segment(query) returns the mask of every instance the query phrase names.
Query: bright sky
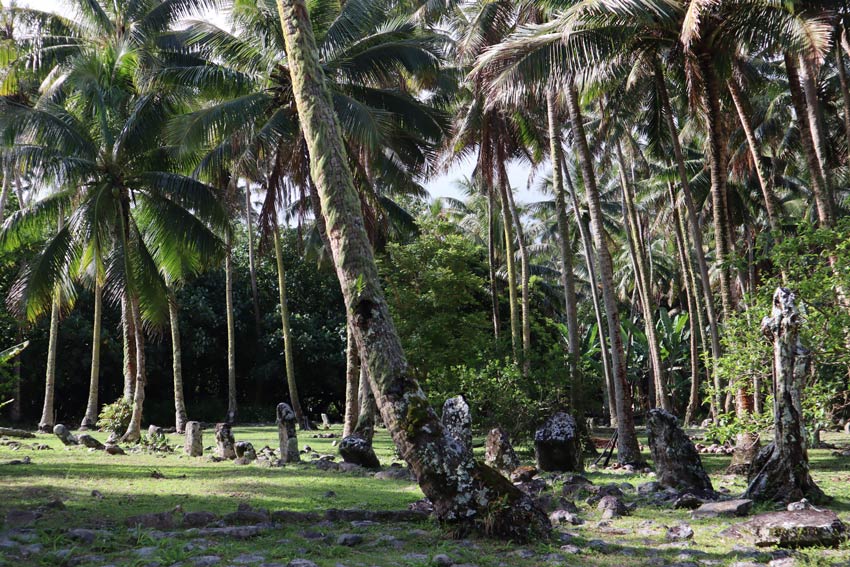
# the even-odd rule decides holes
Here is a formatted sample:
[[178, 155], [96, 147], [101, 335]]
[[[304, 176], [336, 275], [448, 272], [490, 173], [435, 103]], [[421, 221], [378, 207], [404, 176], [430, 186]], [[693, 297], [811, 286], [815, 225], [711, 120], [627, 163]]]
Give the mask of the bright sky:
[[[443, 174], [433, 178], [425, 184], [425, 188], [433, 198], [444, 197], [462, 198], [462, 194], [454, 187], [458, 181], [470, 176], [474, 167], [473, 159], [469, 159], [455, 166]], [[534, 202], [546, 198], [537, 191], [527, 188], [529, 171], [527, 166], [509, 164], [507, 170], [511, 185], [517, 190], [515, 194], [518, 203], [525, 203]], [[60, 0], [18, 0], [17, 5], [22, 6], [28, 6], [42, 10], [60, 12], [66, 5]], [[223, 24], [220, 18], [213, 14], [208, 18], [219, 25]], [[9, 5], [9, 0], [0, 0], [0, 4]]]

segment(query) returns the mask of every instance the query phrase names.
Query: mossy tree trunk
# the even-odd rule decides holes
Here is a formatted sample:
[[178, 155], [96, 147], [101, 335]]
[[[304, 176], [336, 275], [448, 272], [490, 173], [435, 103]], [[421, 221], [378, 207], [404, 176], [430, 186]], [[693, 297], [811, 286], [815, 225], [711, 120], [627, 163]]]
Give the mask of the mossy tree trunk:
[[410, 372], [380, 284], [373, 252], [365, 230], [359, 201], [347, 163], [340, 127], [319, 61], [319, 56], [304, 0], [277, 0], [286, 45], [295, 101], [309, 153], [312, 178], [320, 195], [322, 212], [347, 310], [354, 322], [353, 330], [363, 364], [367, 367], [370, 384], [385, 423], [400, 453], [412, 468], [425, 495], [433, 502], [437, 518], [464, 528], [475, 528], [497, 536], [525, 539], [537, 532], [549, 532], [548, 518], [531, 500], [497, 472], [475, 462], [445, 430], [422, 390]]
[[352, 324], [349, 318], [347, 323], [346, 372], [346, 388], [345, 411], [343, 431], [343, 437], [347, 437], [353, 432], [359, 416], [360, 365], [359, 357], [352, 329]]

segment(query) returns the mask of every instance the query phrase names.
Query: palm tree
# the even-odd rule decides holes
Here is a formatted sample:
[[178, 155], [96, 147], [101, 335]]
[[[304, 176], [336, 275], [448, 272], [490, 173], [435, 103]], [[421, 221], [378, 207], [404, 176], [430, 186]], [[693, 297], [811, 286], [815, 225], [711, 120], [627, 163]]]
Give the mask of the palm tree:
[[[524, 540], [531, 532], [549, 530], [546, 516], [519, 491], [499, 475], [484, 475], [469, 453], [457, 450], [415, 380], [409, 375], [404, 355], [380, 286], [371, 246], [363, 226], [359, 201], [348, 164], [340, 125], [322, 69], [307, 10], [303, 0], [279, 0], [278, 8], [287, 49], [294, 96], [311, 159], [311, 176], [320, 195], [329, 238], [346, 305], [354, 320], [354, 335], [383, 419], [401, 453], [412, 467], [424, 491], [434, 504], [437, 515], [445, 520], [470, 525], [484, 510], [488, 511], [487, 529], [495, 535], [511, 535]], [[470, 489], [478, 495], [473, 499], [467, 498]], [[502, 504], [492, 507], [496, 498]]]

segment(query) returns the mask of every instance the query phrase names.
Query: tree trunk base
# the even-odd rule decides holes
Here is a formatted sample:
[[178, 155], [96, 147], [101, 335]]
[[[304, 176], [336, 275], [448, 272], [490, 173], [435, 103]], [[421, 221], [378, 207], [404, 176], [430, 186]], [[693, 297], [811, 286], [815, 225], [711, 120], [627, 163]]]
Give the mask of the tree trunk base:
[[90, 418], [86, 417], [82, 421], [79, 430], [83, 431], [92, 430], [96, 430], [96, 421]]
[[803, 462], [794, 462], [781, 456], [774, 443], [770, 443], [760, 451], [751, 466], [748, 485], [744, 498], [762, 501], [770, 501], [787, 503], [798, 501], [804, 498], [815, 504], [824, 503], [830, 500], [815, 483], [809, 474], [807, 463]]
[[760, 448], [759, 436], [751, 433], [744, 433], [737, 436], [736, 445], [733, 453], [732, 462], [726, 470], [726, 474], [744, 475], [748, 475], [752, 464], [756, 458]]

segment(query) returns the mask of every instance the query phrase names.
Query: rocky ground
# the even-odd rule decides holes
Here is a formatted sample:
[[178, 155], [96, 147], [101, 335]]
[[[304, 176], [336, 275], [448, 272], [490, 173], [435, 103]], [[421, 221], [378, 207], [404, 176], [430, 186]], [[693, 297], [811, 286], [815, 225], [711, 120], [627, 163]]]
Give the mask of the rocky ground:
[[[261, 458], [244, 465], [182, 456], [182, 452], [138, 451], [116, 456], [82, 446], [65, 447], [54, 435], [0, 440], [0, 517], [6, 519], [0, 533], [0, 566], [245, 566], [334, 567], [381, 566], [599, 566], [734, 566], [850, 565], [849, 544], [796, 550], [756, 546], [750, 538], [736, 536], [731, 527], [777, 507], [728, 504], [727, 508], [748, 517], [706, 515], [689, 509], [700, 504], [659, 488], [652, 472], [624, 470], [590, 470], [582, 477], [545, 473], [525, 481], [525, 488], [538, 493], [556, 527], [553, 538], [521, 546], [506, 542], [464, 537], [445, 531], [421, 513], [408, 511], [423, 495], [402, 468], [389, 468], [395, 456], [385, 432], [378, 432], [376, 450], [386, 470], [378, 475], [325, 460], [310, 464], [312, 458], [333, 454], [340, 430], [301, 433], [300, 446], [310, 445], [302, 464], [278, 467], [263, 458], [263, 446], [276, 446], [277, 432], [275, 427], [234, 427], [236, 441], [250, 441]], [[850, 459], [828, 449], [811, 451], [815, 479], [833, 500], [827, 507], [846, 521], [850, 512]], [[701, 455], [715, 488], [731, 498], [744, 490], [743, 478], [722, 474], [730, 458], [720, 452]], [[833, 433], [825, 440], [850, 446], [850, 437]], [[212, 430], [204, 430], [204, 446], [214, 446]], [[182, 437], [166, 435], [167, 444], [182, 446]], [[531, 464], [531, 455], [519, 449], [524, 464]], [[93, 437], [105, 442], [105, 436], [94, 432]]]

